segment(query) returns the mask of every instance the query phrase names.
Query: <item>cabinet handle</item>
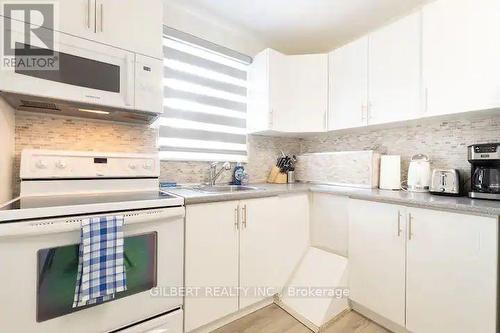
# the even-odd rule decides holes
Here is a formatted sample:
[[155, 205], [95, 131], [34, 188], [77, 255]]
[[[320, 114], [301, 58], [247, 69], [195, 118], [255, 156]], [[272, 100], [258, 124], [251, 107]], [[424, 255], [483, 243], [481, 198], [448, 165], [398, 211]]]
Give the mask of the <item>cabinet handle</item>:
[[397, 236], [400, 237], [402, 232], [401, 225], [401, 219], [402, 215], [400, 211], [398, 211], [398, 219], [397, 232]]
[[245, 204], [242, 209], [242, 225], [245, 229], [247, 226], [247, 208], [246, 204]]
[[424, 113], [428, 113], [428, 88], [425, 88], [424, 99], [425, 99], [424, 102]]
[[408, 224], [408, 240], [411, 240], [414, 235], [413, 236], [412, 225], [413, 217], [411, 213], [409, 213], [408, 216], [409, 217]]
[[239, 230], [239, 206], [234, 209], [234, 219], [235, 223], [234, 224], [236, 229]]
[[367, 107], [364, 103], [361, 107], [361, 120], [363, 123], [366, 119], [365, 114]]
[[100, 24], [101, 32], [103, 32], [103, 5], [101, 2], [100, 7]]
[[86, 19], [87, 17], [86, 23], [87, 21], [87, 28], [90, 29], [91, 27], [90, 16], [91, 18], [91, 0], [87, 0], [87, 15]]
[[324, 123], [324, 127], [325, 131], [328, 131], [328, 110], [325, 110]]

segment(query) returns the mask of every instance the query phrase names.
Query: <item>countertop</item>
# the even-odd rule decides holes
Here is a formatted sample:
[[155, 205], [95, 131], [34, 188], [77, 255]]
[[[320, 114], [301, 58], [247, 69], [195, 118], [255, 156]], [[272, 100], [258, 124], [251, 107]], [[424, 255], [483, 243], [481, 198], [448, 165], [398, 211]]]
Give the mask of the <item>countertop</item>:
[[314, 192], [327, 193], [345, 196], [355, 199], [357, 199], [396, 204], [419, 208], [423, 208], [441, 210], [453, 212], [496, 217], [500, 216], [500, 201], [483, 200], [464, 197], [439, 196], [426, 193], [414, 193], [402, 191], [394, 191], [374, 189], [365, 189], [328, 185], [318, 185], [303, 183], [298, 183], [294, 184], [249, 184], [259, 188], [258, 190], [227, 193], [209, 193], [187, 188], [181, 188], [163, 189], [168, 192], [184, 197], [186, 205], [212, 202], [247, 199], [266, 197], [295, 193]]

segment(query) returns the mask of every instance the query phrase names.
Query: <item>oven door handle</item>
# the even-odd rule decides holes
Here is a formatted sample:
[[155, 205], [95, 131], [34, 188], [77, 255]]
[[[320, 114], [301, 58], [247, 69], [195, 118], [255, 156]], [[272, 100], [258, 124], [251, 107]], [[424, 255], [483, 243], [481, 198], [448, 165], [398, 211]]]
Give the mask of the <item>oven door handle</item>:
[[[106, 214], [95, 214], [93, 215], [68, 218], [64, 218], [46, 219], [26, 222], [6, 223], [0, 224], [0, 239], [5, 238], [13, 238], [21, 236], [33, 236], [79, 231], [82, 219], [91, 217], [106, 216]], [[149, 223], [156, 221], [168, 222], [173, 219], [183, 219], [185, 215], [185, 211], [184, 207], [173, 207], [169, 208], [165, 208], [151, 209], [139, 211], [132, 211], [114, 215], [124, 215], [124, 226], [133, 225], [144, 223]]]

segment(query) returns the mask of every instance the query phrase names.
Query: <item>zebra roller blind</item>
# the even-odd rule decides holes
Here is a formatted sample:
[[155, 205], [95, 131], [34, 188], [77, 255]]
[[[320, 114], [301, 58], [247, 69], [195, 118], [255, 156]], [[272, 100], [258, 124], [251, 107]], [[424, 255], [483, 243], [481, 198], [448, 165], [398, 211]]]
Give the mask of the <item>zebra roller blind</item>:
[[163, 40], [164, 62], [164, 77], [163, 81], [164, 93], [164, 112], [159, 121], [159, 139], [160, 159], [165, 160], [206, 161], [224, 161], [245, 162], [247, 157], [246, 113], [247, 109], [247, 63], [237, 59], [182, 39], [177, 36], [165, 35]]

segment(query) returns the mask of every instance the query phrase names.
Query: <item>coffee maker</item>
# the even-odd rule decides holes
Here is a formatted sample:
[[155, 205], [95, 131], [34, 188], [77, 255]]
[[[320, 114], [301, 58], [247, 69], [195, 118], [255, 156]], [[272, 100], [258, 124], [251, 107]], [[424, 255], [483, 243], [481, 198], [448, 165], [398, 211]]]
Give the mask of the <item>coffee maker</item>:
[[500, 143], [490, 143], [488, 144], [482, 144], [472, 145], [468, 147], [468, 160], [471, 164], [471, 192], [469, 192], [469, 197], [474, 198], [496, 200], [500, 200]]

